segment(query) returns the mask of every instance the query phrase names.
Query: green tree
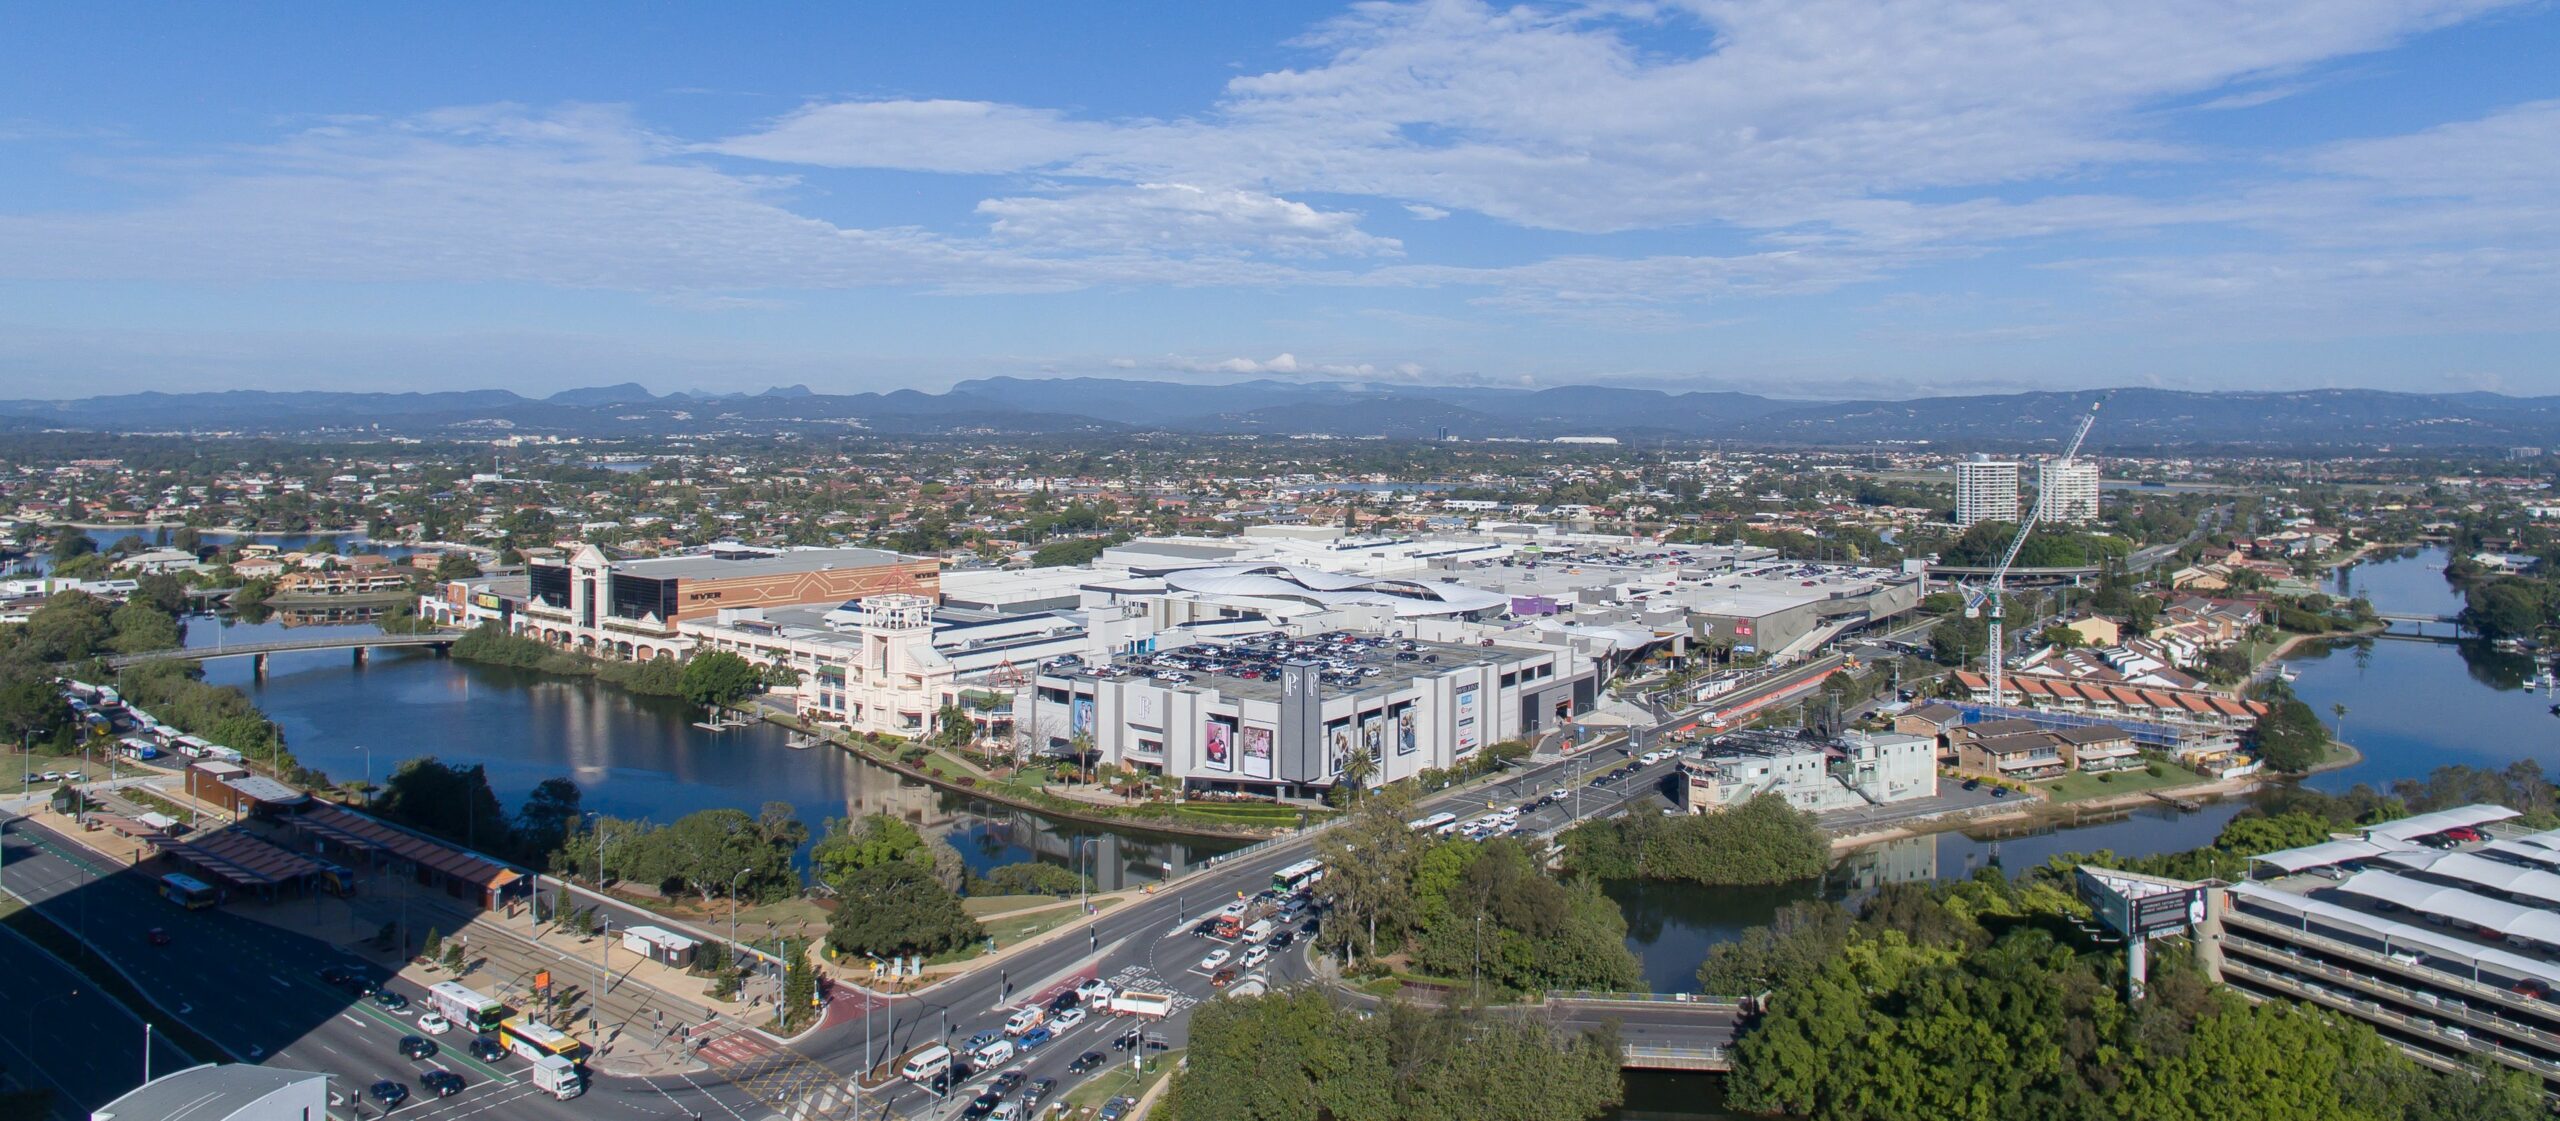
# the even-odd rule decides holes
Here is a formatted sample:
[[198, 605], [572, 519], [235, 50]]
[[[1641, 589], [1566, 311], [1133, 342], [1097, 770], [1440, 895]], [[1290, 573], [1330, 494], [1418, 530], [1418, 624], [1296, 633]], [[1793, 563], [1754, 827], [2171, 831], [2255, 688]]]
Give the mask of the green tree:
[[181, 640], [175, 619], [154, 607], [150, 602], [137, 597], [130, 600], [110, 614], [109, 623], [113, 633], [108, 645], [119, 653], [139, 653], [178, 647]]
[[838, 896], [836, 908], [830, 915], [828, 941], [840, 953], [885, 957], [908, 954], [935, 955], [963, 947], [986, 937], [983, 928], [961, 908], [958, 898], [924, 872], [900, 861], [853, 870], [834, 882]]
[[455, 842], [503, 853], [516, 848], [512, 826], [489, 784], [483, 765], [453, 766], [427, 755], [402, 762], [385, 782], [373, 805], [376, 812], [385, 818]]
[[763, 677], [754, 664], [733, 653], [715, 650], [696, 653], [685, 663], [682, 677], [684, 697], [693, 703], [706, 706], [724, 704], [745, 697], [760, 687]]
[[439, 582], [479, 577], [483, 574], [480, 565], [469, 555], [458, 551], [445, 553], [439, 557], [432, 572], [432, 578]]

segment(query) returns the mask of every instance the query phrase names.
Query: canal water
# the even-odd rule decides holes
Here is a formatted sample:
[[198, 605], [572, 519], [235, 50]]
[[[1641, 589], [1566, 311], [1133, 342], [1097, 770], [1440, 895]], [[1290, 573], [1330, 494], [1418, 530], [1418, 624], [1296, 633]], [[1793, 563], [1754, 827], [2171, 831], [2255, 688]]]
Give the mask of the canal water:
[[[207, 681], [241, 687], [279, 725], [298, 760], [339, 780], [385, 777], [401, 760], [430, 754], [450, 763], [483, 765], [500, 802], [511, 810], [543, 779], [563, 776], [579, 783], [585, 809], [664, 823], [700, 809], [728, 807], [754, 812], [766, 802], [787, 802], [815, 830], [825, 819], [884, 811], [950, 838], [976, 871], [1033, 859], [1074, 867], [1079, 838], [1098, 838], [1086, 856], [1104, 890], [1156, 880], [1241, 844], [1130, 831], [1109, 832], [940, 791], [826, 746], [794, 750], [782, 728], [764, 724], [714, 733], [693, 726], [701, 712], [673, 699], [637, 696], [594, 681], [454, 661], [423, 651], [385, 651], [358, 668], [347, 651], [273, 654], [265, 680], [257, 680], [247, 658], [210, 660]], [[187, 624], [186, 644], [201, 647], [379, 631], [370, 625], [290, 627], [197, 617]]]

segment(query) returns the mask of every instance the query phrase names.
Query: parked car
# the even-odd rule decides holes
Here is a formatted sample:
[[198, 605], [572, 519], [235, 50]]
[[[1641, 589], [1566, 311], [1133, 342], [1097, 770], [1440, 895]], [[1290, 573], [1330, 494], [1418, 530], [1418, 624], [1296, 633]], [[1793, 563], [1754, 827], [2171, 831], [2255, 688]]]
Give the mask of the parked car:
[[454, 1096], [467, 1087], [464, 1081], [458, 1074], [448, 1070], [432, 1069], [421, 1074], [419, 1080], [422, 1088], [440, 1098]]
[[438, 1045], [433, 1041], [416, 1035], [402, 1037], [398, 1045], [399, 1051], [404, 1057], [414, 1060], [424, 1060], [435, 1056], [439, 1051]]

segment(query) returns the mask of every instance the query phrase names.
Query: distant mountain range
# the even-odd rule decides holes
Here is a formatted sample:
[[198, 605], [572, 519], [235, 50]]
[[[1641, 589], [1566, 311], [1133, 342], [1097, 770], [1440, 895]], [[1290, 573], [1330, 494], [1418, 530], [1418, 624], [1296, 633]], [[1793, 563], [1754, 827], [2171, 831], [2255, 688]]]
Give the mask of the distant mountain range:
[[[1529, 390], [1260, 380], [1218, 385], [1093, 378], [1033, 379], [1002, 377], [961, 382], [945, 393], [819, 394], [802, 385], [736, 395], [654, 394], [637, 384], [570, 389], [537, 400], [503, 390], [412, 393], [231, 391], [204, 393], [143, 393], [60, 401], [0, 401], [0, 428], [340, 437], [373, 434], [465, 438], [515, 433], [591, 437], [632, 437], [858, 430], [901, 435], [1103, 435], [1139, 431], [1356, 437], [1481, 439], [1605, 435], [1630, 440], [1713, 440], [1755, 445], [1855, 447], [1918, 442], [1961, 448], [2028, 448], [2065, 439], [2094, 391], [1827, 402], [1785, 401], [1736, 392], [1669, 392], [1588, 385]], [[2205, 448], [2274, 450], [2560, 446], [2560, 398], [2342, 390], [2204, 393], [2123, 388], [2112, 392], [2091, 446], [2098, 450]]]

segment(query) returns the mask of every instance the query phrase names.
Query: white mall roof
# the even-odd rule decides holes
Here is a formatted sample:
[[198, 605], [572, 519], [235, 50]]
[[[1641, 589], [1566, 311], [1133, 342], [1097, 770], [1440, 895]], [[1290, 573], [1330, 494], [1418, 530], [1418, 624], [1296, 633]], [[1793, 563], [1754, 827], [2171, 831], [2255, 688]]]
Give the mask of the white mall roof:
[[2549, 905], [2560, 906], [2560, 875], [2546, 870], [2488, 859], [2472, 853], [2421, 850], [2384, 856], [2382, 862], [2510, 895], [2521, 896]]
[[2365, 831], [2369, 840], [2411, 841], [2457, 828], [2477, 826], [2518, 817], [2518, 812], [2501, 806], [2476, 804], [2421, 814], [2369, 827]]
[[2252, 857], [2252, 862], [2269, 864], [2289, 874], [2356, 861], [2367, 860], [2392, 852], [2410, 851], [2414, 846], [2403, 843], [2378, 844], [2366, 840], [2332, 840], [2331, 841]]
[[2463, 924], [2530, 939], [2546, 945], [2560, 946], [2560, 915], [2538, 907], [2495, 900], [2457, 887], [2442, 887], [2384, 871], [2363, 871], [2350, 877], [2336, 888], [2343, 894], [2393, 904], [2416, 914], [2438, 916]]

